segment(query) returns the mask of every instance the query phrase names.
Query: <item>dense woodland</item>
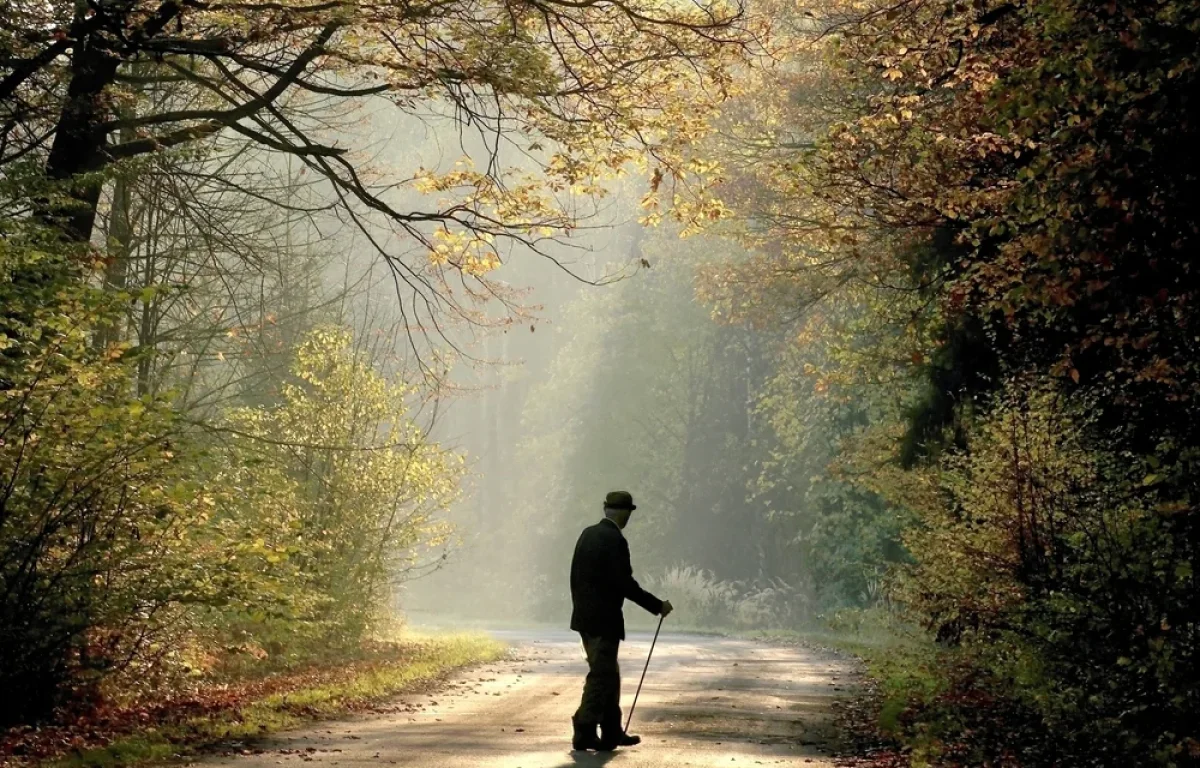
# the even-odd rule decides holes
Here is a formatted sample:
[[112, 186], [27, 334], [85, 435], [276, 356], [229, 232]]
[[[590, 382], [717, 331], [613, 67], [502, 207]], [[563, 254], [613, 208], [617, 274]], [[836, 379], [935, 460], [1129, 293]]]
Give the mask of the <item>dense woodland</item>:
[[[347, 654], [391, 620], [400, 583], [445, 561], [440, 606], [562, 621], [568, 598], [560, 582], [577, 529], [597, 515], [603, 491], [628, 486], [641, 507], [630, 535], [636, 565], [692, 626], [752, 629], [872, 628], [913, 664], [884, 674], [880, 722], [917, 766], [1200, 765], [1200, 403], [1200, 325], [1195, 268], [1200, 188], [1200, 6], [1190, 2], [879, 0], [691, 4], [557, 0], [386, 3], [243, 0], [20, 0], [0, 18], [0, 691], [0, 725], [43, 722], [216, 679]], [[526, 263], [545, 265], [575, 281], [542, 329], [541, 297], [519, 280]], [[499, 344], [528, 354], [524, 366], [496, 359]]]

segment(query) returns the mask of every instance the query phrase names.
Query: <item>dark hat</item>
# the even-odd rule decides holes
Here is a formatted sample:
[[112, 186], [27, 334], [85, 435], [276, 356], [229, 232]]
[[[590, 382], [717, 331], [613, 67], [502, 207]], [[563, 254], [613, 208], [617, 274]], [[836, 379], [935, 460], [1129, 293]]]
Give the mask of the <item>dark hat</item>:
[[607, 494], [604, 503], [604, 508], [634, 510], [637, 508], [630, 493], [626, 491], [612, 491]]

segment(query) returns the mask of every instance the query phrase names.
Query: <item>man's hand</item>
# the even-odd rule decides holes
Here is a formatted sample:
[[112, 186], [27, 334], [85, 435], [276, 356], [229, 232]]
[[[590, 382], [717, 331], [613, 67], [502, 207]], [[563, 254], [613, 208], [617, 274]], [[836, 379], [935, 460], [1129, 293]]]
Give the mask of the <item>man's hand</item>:
[[673, 607], [670, 601], [665, 601], [665, 599], [662, 603], [662, 608], [660, 612], [660, 616], [664, 618], [670, 614], [673, 610]]

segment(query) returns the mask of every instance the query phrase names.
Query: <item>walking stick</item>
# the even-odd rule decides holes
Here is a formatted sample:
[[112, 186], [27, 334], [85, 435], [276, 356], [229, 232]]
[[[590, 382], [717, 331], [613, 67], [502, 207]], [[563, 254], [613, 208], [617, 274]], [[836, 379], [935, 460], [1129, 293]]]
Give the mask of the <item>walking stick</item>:
[[639, 683], [630, 710], [624, 731], [628, 733], [629, 726], [632, 720], [632, 717], [641, 688], [645, 678], [653, 651], [665, 616], [660, 616], [659, 620]]

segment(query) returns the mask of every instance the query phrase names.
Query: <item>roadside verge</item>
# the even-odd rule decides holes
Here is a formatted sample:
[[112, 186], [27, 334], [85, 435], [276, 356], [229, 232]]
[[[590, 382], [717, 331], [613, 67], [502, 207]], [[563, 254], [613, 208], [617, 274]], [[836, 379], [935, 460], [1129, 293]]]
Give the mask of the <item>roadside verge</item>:
[[25, 728], [0, 735], [0, 765], [46, 768], [122, 768], [175, 760], [213, 751], [252, 751], [256, 740], [266, 735], [353, 712], [369, 711], [397, 695], [421, 690], [462, 668], [499, 659], [506, 653], [506, 645], [479, 632], [429, 635], [407, 635], [380, 648], [366, 658], [207, 689], [135, 709], [116, 709], [98, 714], [94, 719], [39, 728]]

